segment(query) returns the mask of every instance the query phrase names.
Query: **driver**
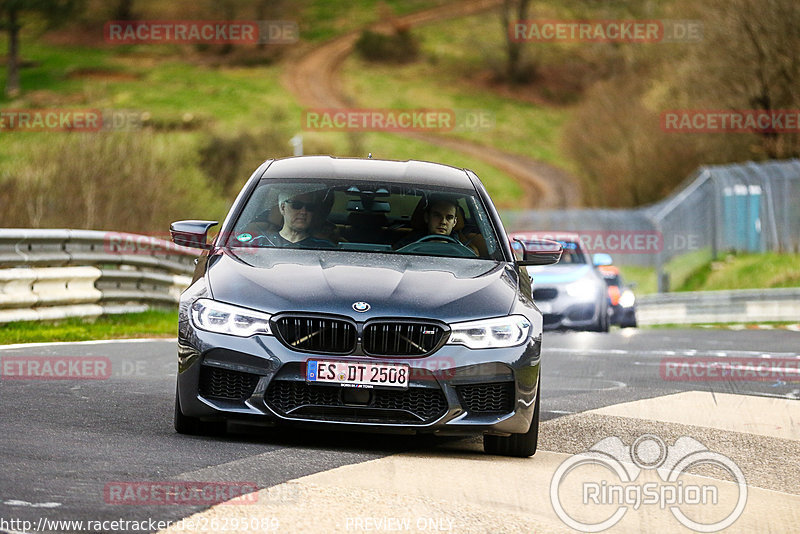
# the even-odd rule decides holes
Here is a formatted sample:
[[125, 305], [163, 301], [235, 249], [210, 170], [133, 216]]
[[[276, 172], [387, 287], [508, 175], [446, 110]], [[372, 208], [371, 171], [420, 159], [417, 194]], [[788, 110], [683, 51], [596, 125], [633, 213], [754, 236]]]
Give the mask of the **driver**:
[[415, 232], [397, 242], [394, 246], [395, 249], [399, 249], [428, 235], [435, 235], [450, 236], [457, 222], [457, 206], [456, 201], [445, 197], [435, 197], [429, 202], [423, 214], [426, 227], [426, 231], [421, 231]]

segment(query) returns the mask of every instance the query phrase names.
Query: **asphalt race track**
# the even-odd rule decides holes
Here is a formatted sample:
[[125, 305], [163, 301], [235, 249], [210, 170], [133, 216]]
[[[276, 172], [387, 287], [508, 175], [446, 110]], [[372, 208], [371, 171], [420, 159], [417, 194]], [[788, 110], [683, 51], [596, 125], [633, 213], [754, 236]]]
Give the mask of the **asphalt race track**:
[[[150, 340], [9, 346], [0, 348], [3, 375], [0, 381], [0, 455], [0, 532], [158, 531], [183, 518], [193, 519], [170, 527], [169, 532], [423, 532], [574, 532], [553, 506], [552, 481], [560, 464], [607, 438], [619, 438], [626, 446], [643, 441], [652, 449], [659, 441], [671, 448], [678, 438], [691, 438], [737, 465], [747, 482], [746, 502], [728, 531], [792, 531], [800, 519], [800, 380], [790, 370], [800, 367], [800, 333], [786, 330], [625, 329], [604, 333], [545, 333], [539, 453], [527, 460], [482, 455], [480, 439], [391, 436], [354, 433], [240, 429], [222, 438], [202, 438], [177, 435], [172, 428], [175, 370], [175, 340]], [[164, 504], [156, 499], [119, 503], [112, 489], [141, 483], [185, 483], [193, 481], [225, 486], [229, 482], [254, 484], [261, 491], [239, 504], [190, 503]], [[107, 365], [96, 379], [13, 379], [15, 361], [54, 358], [87, 357]], [[644, 504], [630, 507], [610, 531], [688, 531], [666, 507]], [[720, 504], [695, 507], [685, 514], [699, 523], [711, 524], [731, 515], [736, 499], [728, 507], [722, 502], [736, 485], [736, 478], [708, 470], [686, 474], [687, 480], [717, 481]], [[690, 381], [679, 370], [699, 361], [750, 363], [751, 374], [728, 372]], [[57, 520], [107, 521], [101, 529], [52, 523]], [[559, 502], [574, 520], [581, 505], [566, 495]], [[759, 364], [760, 377], [751, 368]]]

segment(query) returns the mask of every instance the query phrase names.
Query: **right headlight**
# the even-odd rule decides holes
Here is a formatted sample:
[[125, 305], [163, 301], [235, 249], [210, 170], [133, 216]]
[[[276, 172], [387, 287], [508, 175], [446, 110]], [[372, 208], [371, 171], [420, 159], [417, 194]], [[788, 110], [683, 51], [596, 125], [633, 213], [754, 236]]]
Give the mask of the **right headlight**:
[[631, 290], [627, 289], [623, 291], [623, 292], [619, 300], [619, 305], [625, 308], [628, 308], [633, 306], [635, 302], [635, 295]]
[[205, 298], [200, 298], [193, 303], [191, 309], [191, 321], [198, 329], [241, 337], [247, 337], [257, 334], [271, 334], [269, 322], [271, 316], [265, 313], [242, 308]]
[[502, 347], [510, 347], [522, 344], [527, 340], [530, 334], [532, 325], [526, 317], [519, 315], [513, 315], [505, 317], [457, 323], [451, 324], [451, 334], [447, 344], [461, 344], [473, 349], [495, 348]]

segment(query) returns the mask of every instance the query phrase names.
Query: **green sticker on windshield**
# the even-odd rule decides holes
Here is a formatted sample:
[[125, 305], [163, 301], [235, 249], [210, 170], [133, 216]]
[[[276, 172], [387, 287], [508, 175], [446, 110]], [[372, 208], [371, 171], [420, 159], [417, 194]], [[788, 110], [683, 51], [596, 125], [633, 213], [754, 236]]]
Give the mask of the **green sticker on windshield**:
[[243, 233], [236, 236], [236, 239], [242, 242], [246, 242], [251, 240], [252, 239], [252, 235], [248, 233]]

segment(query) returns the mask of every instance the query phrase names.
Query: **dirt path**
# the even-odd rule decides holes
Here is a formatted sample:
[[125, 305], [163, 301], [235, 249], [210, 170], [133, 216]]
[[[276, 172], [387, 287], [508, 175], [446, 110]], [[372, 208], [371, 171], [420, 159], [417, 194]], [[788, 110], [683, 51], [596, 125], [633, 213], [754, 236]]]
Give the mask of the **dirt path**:
[[[453, 137], [415, 132], [398, 132], [403, 136], [464, 153], [474, 158], [480, 159], [515, 178], [523, 188], [524, 196], [520, 200], [519, 209], [555, 209], [579, 206], [581, 201], [580, 190], [576, 179], [568, 173], [554, 166], [516, 154], [509, 154], [495, 148]], [[290, 58], [283, 82], [295, 95], [303, 106], [330, 108], [355, 106], [357, 101], [343, 92], [337, 71], [351, 52], [359, 35], [357, 31], [339, 37], [294, 58]], [[494, 8], [501, 4], [501, 0], [476, 0], [463, 3], [450, 4], [400, 17], [395, 22], [406, 26], [412, 26], [474, 14]]]

